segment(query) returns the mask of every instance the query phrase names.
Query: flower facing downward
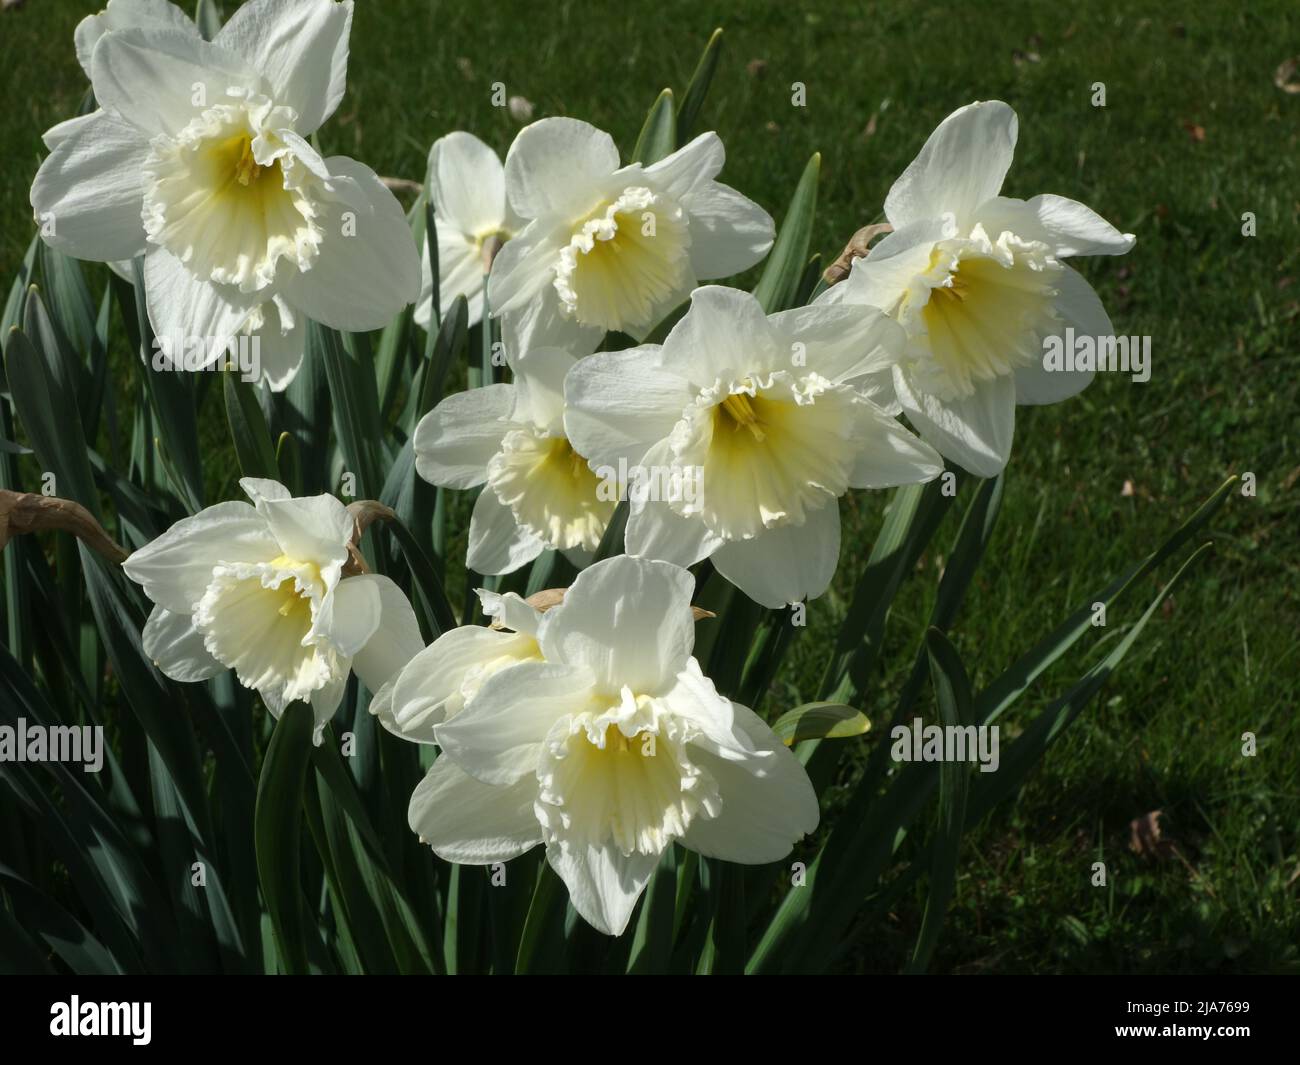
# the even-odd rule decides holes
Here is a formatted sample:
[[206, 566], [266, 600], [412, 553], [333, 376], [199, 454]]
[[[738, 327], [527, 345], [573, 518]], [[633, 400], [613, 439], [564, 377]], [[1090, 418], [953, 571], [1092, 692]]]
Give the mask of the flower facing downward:
[[1080, 336], [1107, 337], [1113, 332], [1111, 322], [1092, 287], [1061, 260], [1077, 255], [1126, 253], [1135, 237], [1119, 232], [1083, 204], [1054, 195], [1041, 195], [1026, 201], [999, 195], [1018, 137], [1016, 114], [1003, 102], [968, 104], [944, 120], [890, 191], [884, 210], [895, 231], [854, 264], [848, 280], [828, 291], [817, 304], [864, 304], [885, 310], [906, 328], [909, 347], [893, 374], [897, 398], [922, 437], [948, 457], [979, 476], [996, 476], [1010, 456], [1016, 404], [1049, 404], [1077, 394], [1092, 380], [1092, 371], [1046, 370], [1043, 363], [1044, 341], [1071, 328]]
[[541, 616], [536, 639], [543, 659], [512, 664], [487, 675], [458, 713], [432, 730], [443, 752], [416, 790], [409, 806], [410, 827], [444, 859], [471, 865], [506, 861], [544, 843], [549, 864], [568, 886], [573, 906], [592, 926], [619, 936], [663, 851], [675, 842], [709, 857], [752, 865], [779, 860], [819, 822], [816, 796], [801, 764], [751, 710], [720, 696], [693, 657], [692, 575], [670, 564], [620, 556], [582, 571], [559, 604]]
[[563, 379], [576, 359], [562, 350], [542, 348], [511, 364], [515, 383], [489, 385], [449, 396], [419, 422], [414, 438], [417, 473], [432, 484], [464, 489], [482, 485], [471, 519], [467, 565], [476, 572], [489, 575], [509, 573], [537, 557], [547, 547], [563, 552], [577, 566], [590, 561], [617, 503], [612, 497], [603, 499], [598, 480], [583, 456], [576, 452], [564, 432]]
[[943, 470], [940, 457], [891, 418], [888, 374], [903, 340], [900, 329], [880, 313], [863, 315], [858, 308], [802, 308], [766, 317], [754, 296], [727, 288], [705, 287], [693, 292], [690, 309], [660, 346], [650, 345], [581, 359], [567, 377], [565, 426], [573, 445], [597, 467], [640, 466], [667, 483], [698, 482], [697, 493], [631, 494], [626, 543], [629, 553], [689, 566], [708, 556], [725, 577], [758, 603], [774, 608], [824, 593], [838, 563], [840, 530], [838, 500], [850, 487], [875, 488], [932, 480]]
[[757, 263], [771, 246], [774, 230], [772, 220], [759, 206], [715, 179], [726, 157], [720, 139], [712, 132], [700, 135], [673, 154], [647, 167], [637, 163], [622, 167], [611, 136], [581, 121], [550, 117], [522, 129], [509, 150], [505, 165], [505, 188], [512, 208], [528, 224], [499, 254], [488, 283], [491, 313], [517, 312], [525, 319], [520, 329], [530, 344], [596, 348], [604, 331], [618, 330], [640, 339], [673, 308], [682, 303], [699, 280], [729, 276]]
[[[497, 252], [524, 225], [509, 206], [505, 191], [504, 169], [497, 154], [473, 134], [456, 131], [434, 142], [429, 155], [427, 189], [435, 211], [439, 276], [439, 306], [445, 311], [458, 295], [467, 297], [469, 326], [481, 321], [486, 277]], [[414, 314], [415, 321], [427, 330], [432, 318], [432, 269], [426, 248], [421, 255], [422, 282]]]
[[282, 484], [248, 477], [239, 482], [255, 505], [235, 501], [217, 504], [183, 520], [123, 562], [123, 569], [155, 604], [143, 634], [143, 648], [164, 674], [178, 681], [200, 681], [232, 668], [243, 686], [257, 690], [277, 718], [289, 703], [298, 699], [311, 703], [316, 721], [316, 742], [342, 699], [350, 670], [372, 691], [380, 689], [423, 645], [409, 600], [390, 579], [376, 574], [343, 575], [355, 522], [345, 507], [331, 495], [292, 499]]
[[301, 363], [307, 316], [338, 330], [363, 331], [380, 327], [418, 294], [419, 261], [403, 211], [372, 170], [343, 156], [321, 158], [305, 139], [329, 117], [344, 95], [352, 0], [252, 0], [242, 6], [209, 44], [179, 12], [155, 2], [131, 6], [119, 0], [77, 29], [78, 50], [102, 110], [56, 127], [30, 195], [45, 241], [77, 258], [115, 262], [143, 255], [148, 316], [164, 346], [205, 337], [211, 362], [241, 335], [256, 334], [263, 376], [275, 390], [285, 388]]

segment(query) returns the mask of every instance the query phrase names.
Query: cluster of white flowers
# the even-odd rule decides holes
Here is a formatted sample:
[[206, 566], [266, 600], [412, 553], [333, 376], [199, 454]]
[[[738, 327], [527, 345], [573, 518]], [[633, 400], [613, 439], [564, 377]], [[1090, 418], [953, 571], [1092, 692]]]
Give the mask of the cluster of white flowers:
[[[889, 192], [884, 211], [893, 231], [810, 305], [770, 314], [746, 291], [698, 283], [732, 276], [760, 262], [774, 241], [769, 213], [716, 178], [725, 163], [722, 141], [710, 131], [653, 164], [622, 163], [611, 136], [574, 118], [543, 118], [520, 131], [503, 161], [472, 134], [455, 131], [433, 144], [426, 173], [437, 244], [421, 258], [401, 207], [371, 169], [342, 156], [322, 157], [307, 139], [336, 109], [344, 92], [353, 0], [250, 0], [210, 42], [166, 0], [113, 0], [77, 28], [76, 46], [100, 109], [52, 128], [30, 200], [47, 242], [79, 258], [117, 263], [142, 257], [148, 314], [157, 335], [260, 336], [264, 383], [282, 390], [303, 361], [306, 318], [349, 332], [378, 329], [413, 302], [415, 322], [434, 329], [434, 259], [441, 308], [465, 295], [472, 323], [498, 318], [511, 378], [447, 397], [418, 424], [413, 441], [418, 476], [445, 488], [477, 489], [466, 564], [483, 575], [510, 574], [551, 548], [582, 569], [559, 605], [542, 614], [515, 595], [482, 594], [496, 628], [458, 627], [424, 649], [407, 596], [388, 579], [349, 568], [354, 521], [332, 496], [295, 500], [275, 481], [241, 481], [253, 504], [223, 502], [179, 523], [124, 564], [155, 605], [143, 644], [167, 676], [194, 682], [228, 667], [277, 714], [293, 699], [311, 702], [320, 732], [340, 702], [351, 669], [376, 693], [371, 709], [393, 733], [442, 751], [410, 802], [410, 826], [447, 860], [478, 864], [508, 860], [541, 843], [581, 915], [604, 932], [620, 934], [662, 852], [674, 842], [728, 861], [774, 862], [818, 823], [817, 799], [800, 764], [752, 711], [719, 694], [693, 657], [692, 565], [705, 560], [749, 598], [772, 609], [823, 594], [840, 559], [839, 499], [849, 490], [929, 482], [949, 460], [982, 477], [999, 474], [1009, 457], [1017, 403], [1053, 403], [1085, 388], [1091, 374], [1043, 370], [1043, 340], [1065, 332], [1109, 337], [1112, 327], [1094, 291], [1063, 260], [1075, 255], [1124, 253], [1134, 243], [1083, 205], [1054, 195], [1019, 201], [999, 194], [1017, 141], [1015, 112], [1000, 102], [969, 104], [945, 119]], [[633, 467], [700, 481], [698, 494], [630, 496], [624, 556], [590, 565], [617, 505], [600, 478]], [[660, 344], [643, 342], [689, 301]], [[613, 334], [637, 346], [600, 350]]]

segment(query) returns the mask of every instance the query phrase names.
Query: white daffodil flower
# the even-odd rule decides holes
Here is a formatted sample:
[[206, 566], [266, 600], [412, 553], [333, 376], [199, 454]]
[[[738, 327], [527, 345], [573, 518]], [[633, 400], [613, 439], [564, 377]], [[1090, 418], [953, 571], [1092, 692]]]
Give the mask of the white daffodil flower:
[[902, 324], [910, 337], [906, 356], [893, 373], [897, 398], [920, 434], [946, 456], [978, 476], [993, 477], [1003, 469], [1011, 451], [1016, 404], [1049, 404], [1075, 395], [1091, 382], [1093, 371], [1044, 369], [1044, 342], [1072, 328], [1075, 336], [1111, 337], [1113, 327], [1095, 291], [1062, 260], [1078, 255], [1120, 255], [1134, 246], [1134, 235], [1121, 233], [1085, 205], [1056, 195], [1041, 195], [1027, 201], [999, 195], [1017, 140], [1017, 116], [1007, 104], [989, 100], [962, 107], [943, 121], [888, 193], [884, 213], [895, 230], [854, 264], [849, 278], [824, 294], [819, 303], [864, 304], [885, 310]]
[[687, 571], [666, 563], [620, 556], [595, 565], [579, 574], [559, 605], [543, 614], [536, 637], [544, 659], [512, 664], [489, 675], [456, 715], [433, 729], [442, 753], [412, 796], [408, 815], [411, 828], [446, 861], [485, 865], [515, 858], [540, 843], [553, 870], [564, 880], [576, 911], [592, 926], [609, 935], [620, 935], [661, 855], [674, 842], [709, 857], [747, 865], [779, 861], [819, 822], [818, 801], [802, 765], [753, 711], [720, 695], [694, 658], [693, 579]]
[[252, 0], [239, 8], [211, 43], [203, 41], [183, 14], [163, 14], [169, 5], [115, 0], [105, 12], [79, 25], [76, 42], [101, 110], [51, 130], [53, 147], [34, 180], [30, 199], [44, 240], [78, 259], [114, 262], [143, 256], [148, 315], [166, 356], [203, 350], [210, 364], [241, 336], [256, 335], [262, 376], [274, 390], [285, 388], [302, 361], [307, 317], [339, 330], [364, 331], [381, 327], [419, 294], [419, 258], [402, 209], [371, 169], [340, 155], [323, 160], [305, 139], [331, 115], [344, 95], [352, 0]]
[[283, 484], [246, 477], [239, 482], [255, 505], [237, 501], [220, 503], [183, 520], [123, 562], [123, 569], [156, 605], [143, 631], [143, 649], [165, 675], [182, 682], [206, 680], [229, 667], [243, 686], [257, 690], [274, 717], [295, 699], [311, 703], [316, 723], [315, 743], [342, 700], [350, 670], [372, 691], [378, 690], [421, 650], [423, 644], [412, 606], [393, 581], [377, 574], [343, 575], [355, 524], [345, 506], [331, 495], [292, 499]]
[[[641, 482], [641, 491], [631, 490], [625, 549], [631, 554], [689, 566], [707, 557], [726, 578], [762, 606], [778, 607], [823, 594], [835, 572], [840, 548], [839, 498], [851, 487], [876, 488], [929, 481], [942, 472], [942, 459], [891, 417], [892, 394], [883, 386], [904, 339], [900, 328], [879, 312], [864, 315], [860, 308], [806, 307], [766, 316], [753, 295], [717, 286], [695, 290], [689, 310], [663, 342], [582, 359], [567, 376], [565, 427], [573, 446], [599, 472], [616, 469]], [[655, 486], [692, 483], [699, 484], [697, 493], [655, 491]]]
[[611, 136], [582, 121], [551, 117], [534, 123], [519, 132], [505, 159], [505, 188], [511, 207], [527, 224], [496, 257], [488, 284], [491, 314], [514, 312], [520, 316], [519, 333], [526, 346], [559, 346], [594, 351], [605, 331], [619, 330], [640, 340], [702, 280], [731, 276], [761, 260], [775, 235], [772, 219], [763, 209], [733, 189], [714, 180], [725, 160], [723, 144], [714, 132], [704, 133], [656, 164], [622, 166]]
[[[469, 326], [481, 321], [487, 273], [499, 249], [524, 225], [511, 208], [506, 196], [504, 169], [498, 155], [478, 137], [458, 130], [435, 141], [429, 153], [427, 191], [435, 210], [439, 272], [439, 306], [445, 311], [458, 295], [467, 297]], [[415, 322], [427, 330], [432, 318], [432, 273], [426, 245], [421, 251], [422, 282], [414, 314]]]
[[537, 557], [546, 547], [560, 551], [578, 567], [589, 562], [617, 504], [616, 490], [602, 493], [600, 483], [583, 456], [575, 452], [564, 432], [563, 380], [576, 358], [561, 349], [542, 348], [516, 361], [507, 356], [515, 378], [513, 384], [493, 384], [448, 396], [421, 420], [413, 437], [417, 473], [432, 484], [461, 489], [484, 485], [471, 514], [467, 566], [485, 576], [509, 573]]
[[455, 716], [472, 699], [487, 678], [507, 667], [524, 661], [541, 660], [542, 654], [537, 639], [542, 613], [514, 593], [497, 594], [480, 589], [478, 593], [484, 614], [494, 619], [495, 628], [467, 624], [444, 633], [418, 654], [374, 696], [369, 709], [389, 732], [416, 743], [435, 743], [434, 727]]

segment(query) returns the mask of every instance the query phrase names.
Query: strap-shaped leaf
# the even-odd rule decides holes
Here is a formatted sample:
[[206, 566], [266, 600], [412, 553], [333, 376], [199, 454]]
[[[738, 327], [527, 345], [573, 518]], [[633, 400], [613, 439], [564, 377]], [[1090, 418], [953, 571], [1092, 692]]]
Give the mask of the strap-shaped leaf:
[[870, 729], [870, 721], [862, 712], [852, 707], [832, 702], [810, 702], [797, 707], [781, 715], [771, 726], [774, 733], [788, 746], [807, 740], [847, 738], [863, 735]]
[[815, 153], [806, 165], [792, 197], [759, 281], [752, 292], [769, 315], [794, 306], [808, 260], [817, 199], [817, 186], [820, 169], [820, 153]]
[[[938, 780], [932, 764], [909, 766], [883, 796], [870, 802], [866, 818], [841, 817], [808, 871], [808, 888], [788, 893], [752, 954], [748, 969], [754, 972], [815, 970], [836, 954], [843, 931], [889, 861], [900, 832], [919, 815]], [[973, 723], [988, 724], [1078, 637], [1076, 615], [974, 699]], [[1122, 643], [1069, 694], [1043, 727], [1046, 743], [1055, 738], [1116, 665], [1198, 552], [1176, 573]], [[1231, 478], [1143, 563], [1090, 599], [1082, 623], [1087, 626], [1093, 601], [1109, 601], [1151, 567], [1167, 558], [1215, 514], [1235, 479]], [[1000, 769], [992, 783], [982, 784], [971, 798], [968, 817], [997, 800], [992, 788], [1006, 789], [1012, 777]], [[822, 900], [814, 922], [809, 922], [812, 895]], [[1024, 747], [1026, 756], [1036, 751], [1031, 744]]]
[[[971, 767], [964, 761], [946, 760], [939, 767], [939, 809], [930, 870], [930, 882], [920, 930], [906, 972], [924, 973], [936, 947], [945, 914], [955, 889], [961, 838], [963, 834]], [[970, 724], [973, 714], [969, 680], [957, 652], [939, 629], [931, 628], [927, 635], [926, 644], [940, 724], [946, 728], [962, 728]]]
[[702, 109], [720, 60], [723, 40], [723, 31], [719, 26], [710, 36], [684, 95], [676, 117], [676, 145], [679, 149], [692, 139]]
[[252, 384], [240, 378], [238, 371], [229, 368], [223, 375], [223, 391], [226, 416], [242, 474], [246, 477], [278, 479], [280, 473], [266, 420]]
[[628, 162], [639, 162], [647, 166], [657, 162], [673, 152], [677, 145], [677, 132], [672, 89], [664, 88], [647, 114], [631, 156]]
[[303, 793], [312, 744], [313, 718], [310, 705], [296, 701], [288, 705], [275, 728], [263, 763], [257, 794], [254, 831], [259, 879], [283, 969], [290, 975], [307, 974], [309, 951], [300, 878], [300, 845]]

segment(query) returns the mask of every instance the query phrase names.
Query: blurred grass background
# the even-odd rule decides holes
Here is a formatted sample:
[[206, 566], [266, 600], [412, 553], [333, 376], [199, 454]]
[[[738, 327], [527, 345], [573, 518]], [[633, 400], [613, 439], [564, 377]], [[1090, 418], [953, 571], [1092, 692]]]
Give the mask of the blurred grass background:
[[[1023, 793], [967, 837], [956, 898], [934, 968], [943, 972], [1300, 971], [1300, 727], [1296, 721], [1300, 624], [1297, 588], [1300, 236], [1300, 98], [1274, 84], [1277, 67], [1300, 50], [1300, 11], [1294, 3], [982, 3], [613, 3], [360, 1], [355, 16], [347, 98], [320, 136], [325, 150], [357, 156], [383, 174], [421, 180], [429, 143], [452, 129], [470, 129], [504, 153], [520, 123], [490, 101], [494, 82], [531, 102], [537, 116], [569, 114], [610, 130], [626, 153], [659, 89], [683, 90], [711, 30], [724, 26], [724, 53], [701, 126], [719, 131], [729, 155], [722, 177], [780, 216], [809, 154], [823, 153], [815, 249], [832, 259], [857, 227], [879, 219], [885, 192], [940, 119], [971, 99], [1003, 98], [1020, 112], [1020, 145], [1004, 191], [1019, 197], [1050, 191], [1084, 201], [1139, 242], [1125, 258], [1076, 261], [1101, 294], [1119, 333], [1152, 336], [1151, 382], [1102, 375], [1080, 398], [1049, 408], [1022, 408], [998, 531], [954, 633], [975, 683], [986, 682], [1135, 558], [1152, 549], [1231, 473], [1253, 472], [1258, 495], [1232, 498], [1214, 526], [1215, 552], [1165, 605], [1118, 674], [1049, 755]], [[72, 28], [99, 5], [79, 0], [32, 0], [0, 12], [0, 60], [6, 105], [0, 117], [0, 278], [12, 276], [32, 235], [27, 190], [42, 153], [40, 132], [73, 113], [87, 85], [72, 51]], [[832, 593], [810, 606], [810, 625], [780, 676], [772, 707], [810, 696], [880, 521], [883, 496], [858, 493], [846, 504], [845, 549]], [[882, 731], [917, 647], [956, 521], [951, 518], [897, 600], [870, 713]], [[1004, 723], [1004, 739], [1109, 648], [1158, 588], [1155, 577], [1120, 604], [1087, 650], [1057, 665]], [[862, 931], [848, 965], [866, 971], [896, 971], [916, 934], [921, 899], [908, 896]], [[1130, 821], [1159, 809], [1168, 848], [1143, 858], [1130, 849]], [[1242, 732], [1257, 733], [1258, 757], [1241, 757]], [[1092, 862], [1106, 862], [1108, 887], [1091, 886]], [[227, 447], [217, 402], [210, 446]], [[806, 85], [806, 107], [791, 106], [792, 83]], [[1241, 235], [1245, 211], [1256, 215], [1257, 236]], [[1094, 83], [1105, 83], [1106, 107], [1091, 106]]]

